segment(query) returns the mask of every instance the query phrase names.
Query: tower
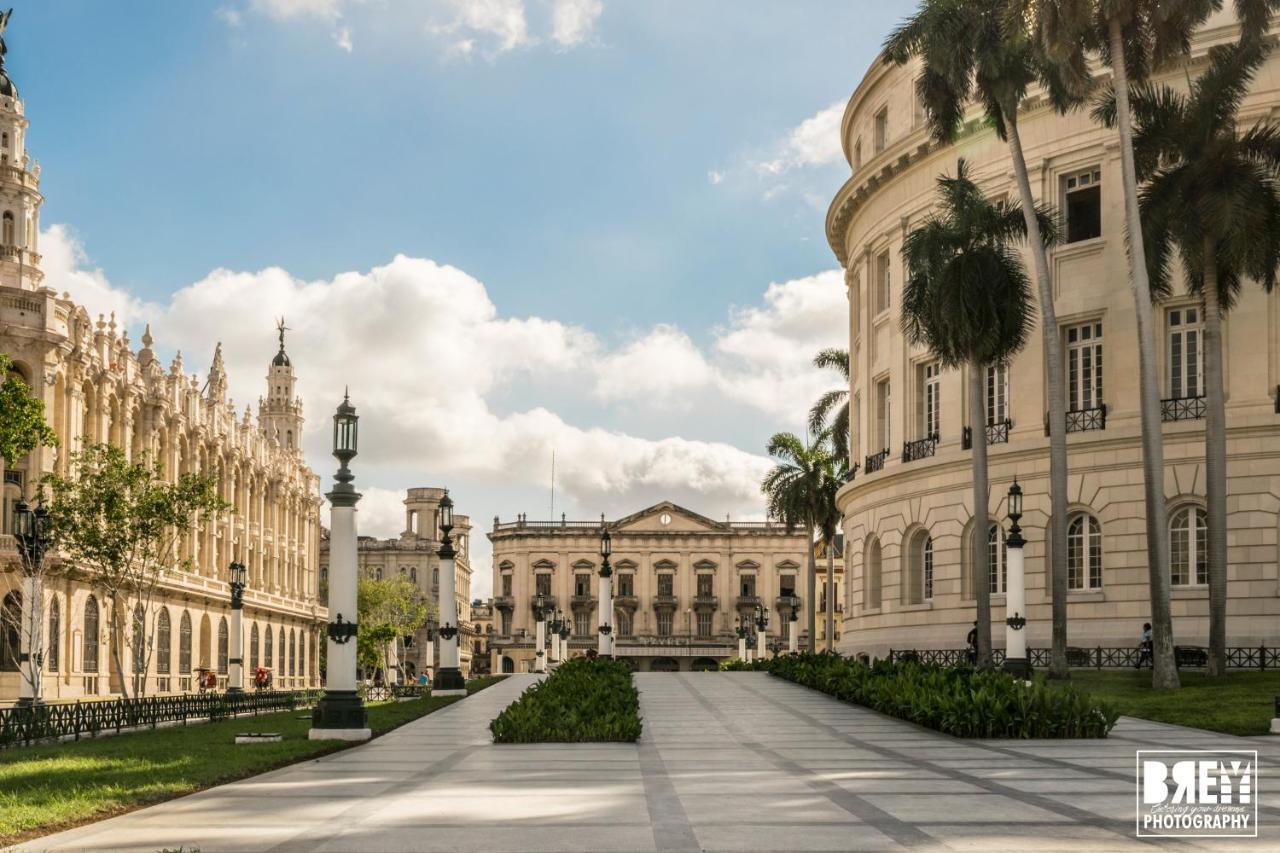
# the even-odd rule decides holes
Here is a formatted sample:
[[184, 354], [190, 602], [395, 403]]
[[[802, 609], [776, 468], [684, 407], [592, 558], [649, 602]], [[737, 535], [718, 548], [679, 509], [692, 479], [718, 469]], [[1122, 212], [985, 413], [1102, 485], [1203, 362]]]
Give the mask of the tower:
[[301, 399], [296, 396], [295, 389], [296, 379], [289, 357], [285, 351], [284, 336], [287, 329], [282, 318], [278, 323], [279, 349], [270, 364], [267, 376], [267, 395], [259, 401], [259, 421], [265, 433], [280, 446], [295, 452], [299, 450], [303, 420]]
[[7, 49], [2, 36], [7, 26], [11, 11], [0, 14], [0, 285], [34, 291], [39, 287], [44, 276], [39, 269], [40, 256], [38, 252], [39, 215], [43, 199], [39, 191], [39, 165], [32, 166], [25, 147], [25, 135], [28, 124], [17, 88], [4, 68], [4, 59]]

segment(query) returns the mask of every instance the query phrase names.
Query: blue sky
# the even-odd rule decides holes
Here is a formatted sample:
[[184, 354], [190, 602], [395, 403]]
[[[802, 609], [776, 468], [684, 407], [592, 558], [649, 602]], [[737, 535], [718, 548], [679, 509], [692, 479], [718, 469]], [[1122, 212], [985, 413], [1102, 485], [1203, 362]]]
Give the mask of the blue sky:
[[[716, 448], [693, 465], [758, 459], [764, 439], [777, 428], [795, 429], [821, 376], [801, 376], [797, 353], [841, 341], [843, 291], [821, 228], [826, 205], [848, 172], [838, 150], [838, 113], [908, 3], [614, 0], [225, 0], [209, 3], [186, 0], [15, 0], [7, 65], [27, 104], [30, 152], [43, 166], [45, 254], [65, 259], [50, 275], [86, 289], [75, 297], [115, 306], [130, 329], [151, 320], [162, 348], [187, 350], [187, 371], [207, 369], [210, 340], [226, 340], [240, 400], [257, 395], [274, 312], [298, 316], [298, 363], [312, 428], [327, 414], [334, 381], [369, 387], [370, 419], [385, 411], [387, 443], [432, 443], [451, 452], [372, 452], [369, 475], [387, 491], [447, 480], [472, 499], [476, 516], [538, 510], [546, 476], [509, 470], [514, 459], [533, 470], [561, 427], [503, 465], [450, 460], [483, 456], [483, 448], [460, 448], [436, 421], [446, 398], [496, 424], [527, 437], [532, 413], [545, 411], [580, 437], [595, 431], [656, 447], [671, 440]], [[409, 322], [375, 364], [327, 363], [327, 335], [350, 336], [353, 353], [366, 351], [350, 317], [325, 317], [343, 274], [379, 280], [356, 300], [405, 299], [443, 348], [458, 330], [491, 342], [475, 353], [519, 353], [518, 363], [454, 364], [448, 380], [430, 364], [416, 363], [422, 381], [445, 380], [452, 392], [416, 412], [411, 363], [427, 357]], [[663, 454], [641, 453], [631, 478], [594, 478], [587, 469], [606, 460], [578, 459], [581, 477], [562, 486], [569, 511], [624, 513], [659, 495], [677, 494], [708, 513], [749, 513], [758, 500], [741, 485], [676, 474], [657, 476]], [[437, 309], [460, 285], [440, 272], [447, 264], [477, 283], [476, 302], [442, 329]], [[307, 446], [313, 467], [328, 473], [321, 428]], [[254, 336], [196, 321], [218, 316], [214, 303]], [[401, 266], [408, 291], [394, 284], [396, 255], [435, 263]], [[265, 284], [264, 270], [285, 270], [293, 284]], [[572, 458], [588, 452], [571, 438], [560, 452]], [[772, 334], [778, 363], [759, 362]]]

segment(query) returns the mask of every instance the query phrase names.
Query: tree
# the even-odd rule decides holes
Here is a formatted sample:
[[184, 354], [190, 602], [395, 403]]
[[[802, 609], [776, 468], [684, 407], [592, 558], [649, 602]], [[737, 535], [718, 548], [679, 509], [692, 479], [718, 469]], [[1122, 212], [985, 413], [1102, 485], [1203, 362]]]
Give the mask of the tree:
[[[969, 420], [973, 427], [973, 507], [971, 549], [978, 627], [978, 666], [991, 666], [990, 563], [987, 540], [989, 495], [984, 393], [987, 366], [1005, 362], [1024, 347], [1034, 322], [1034, 303], [1030, 282], [1012, 243], [1025, 238], [1025, 221], [1019, 207], [1006, 202], [990, 202], [970, 178], [964, 159], [959, 160], [955, 176], [938, 178], [939, 211], [908, 236], [902, 250], [907, 269], [902, 306], [901, 326], [908, 341], [926, 346], [944, 367], [968, 369]], [[1054, 234], [1052, 218], [1041, 209], [1037, 213], [1041, 233]]]
[[358, 659], [363, 670], [371, 673], [382, 667], [384, 673], [391, 673], [390, 651], [392, 643], [399, 637], [411, 635], [432, 617], [432, 607], [415, 583], [402, 576], [397, 576], [386, 580], [362, 577], [358, 583]]
[[[807, 446], [791, 432], [779, 432], [772, 437], [767, 447], [768, 454], [779, 462], [765, 477], [762, 484], [769, 516], [783, 522], [789, 533], [800, 527], [805, 530], [808, 556], [807, 597], [807, 627], [811, 652], [816, 650], [816, 558], [814, 551], [815, 535], [833, 510], [834, 492], [830, 481], [835, 480], [835, 465], [826, 434], [817, 435]], [[828, 593], [828, 607], [834, 606], [834, 593]], [[833, 572], [828, 571], [828, 589], [833, 583]]]
[[[827, 560], [824, 618], [825, 622], [825, 649], [829, 652], [834, 649], [836, 595], [834, 579], [834, 565], [838, 535], [842, 518], [836, 502], [837, 492], [846, 479], [847, 467], [837, 459], [841, 446], [833, 435], [829, 434], [832, 460], [829, 470], [824, 473], [820, 486], [822, 492], [819, 503], [822, 513], [817, 520], [817, 534]], [[847, 449], [847, 439], [843, 446]]]
[[[107, 444], [92, 444], [72, 456], [70, 476], [49, 475], [45, 480], [52, 493], [50, 512], [54, 541], [72, 572], [82, 575], [108, 603], [108, 624], [111, 656], [120, 680], [121, 694], [127, 699], [131, 695], [123, 649], [132, 648], [133, 695], [142, 695], [153, 647], [146, 626], [152, 623], [153, 606], [158, 588], [168, 573], [180, 569], [191, 570], [191, 560], [181, 557], [179, 544], [195, 529], [202, 518], [213, 518], [228, 507], [216, 494], [216, 477], [212, 474], [185, 473], [168, 483], [161, 468], [143, 452], [130, 461], [123, 449]], [[142, 631], [135, 629], [140, 614]]]
[[[1067, 482], [1066, 395], [1062, 342], [1056, 316], [1047, 250], [1056, 234], [1042, 227], [1041, 211], [1034, 196], [1019, 131], [1018, 108], [1033, 81], [1042, 80], [1055, 106], [1064, 111], [1074, 102], [1070, 91], [1060, 78], [1062, 72], [1079, 72], [1071, 61], [1083, 64], [1083, 56], [1052, 64], [1043, 61], [1022, 28], [1007, 26], [1011, 0], [923, 0], [916, 14], [894, 31], [885, 43], [885, 62], [903, 64], [919, 56], [925, 69], [916, 86], [933, 136], [944, 144], [954, 140], [973, 99], [1010, 151], [1035, 278], [1046, 372], [1048, 377], [1050, 507], [1047, 578], [1052, 601], [1051, 677], [1068, 679], [1067, 646]], [[976, 431], [985, 423], [985, 418], [973, 422]]]
[[835, 370], [843, 380], [841, 387], [826, 392], [812, 407], [809, 414], [809, 429], [812, 434], [830, 432], [833, 457], [837, 463], [846, 467], [851, 467], [851, 429], [849, 399], [850, 375], [850, 357], [848, 351], [837, 348], [824, 348], [814, 357], [813, 365], [818, 368]]
[[[1246, 36], [1239, 45], [1213, 48], [1208, 69], [1194, 82], [1185, 96], [1167, 86], [1135, 88], [1131, 101], [1135, 121], [1134, 150], [1138, 179], [1145, 182], [1140, 197], [1152, 292], [1158, 299], [1171, 293], [1170, 275], [1174, 250], [1181, 256], [1188, 288], [1203, 299], [1203, 353], [1206, 436], [1206, 497], [1209, 606], [1209, 675], [1222, 675], [1226, 669], [1227, 577], [1226, 432], [1221, 324], [1223, 315], [1233, 307], [1246, 275], [1260, 282], [1269, 293], [1275, 285], [1280, 248], [1280, 125], [1262, 120], [1243, 134], [1237, 132], [1236, 115], [1253, 75], [1266, 57], [1265, 45]], [[1110, 96], [1098, 106], [1098, 117], [1110, 125], [1115, 119], [1116, 99]]]

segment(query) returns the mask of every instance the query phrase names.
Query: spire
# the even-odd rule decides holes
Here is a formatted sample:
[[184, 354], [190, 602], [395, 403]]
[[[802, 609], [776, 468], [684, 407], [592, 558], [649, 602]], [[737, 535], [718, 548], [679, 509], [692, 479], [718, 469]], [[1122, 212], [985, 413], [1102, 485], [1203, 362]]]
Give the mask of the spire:
[[0, 14], [0, 95], [11, 97], [17, 99], [18, 95], [17, 87], [13, 84], [4, 67], [5, 56], [7, 52], [7, 46], [3, 38], [3, 34], [6, 30], [13, 10], [10, 9]]
[[277, 328], [279, 339], [279, 350], [272, 362], [273, 367], [287, 366], [291, 366], [290, 360], [285, 350], [284, 337], [288, 328], [285, 324], [283, 316], [278, 321]]
[[208, 395], [211, 400], [224, 400], [227, 388], [227, 381], [224, 361], [222, 354], [221, 342], [219, 340], [216, 345], [208, 377], [207, 384]]

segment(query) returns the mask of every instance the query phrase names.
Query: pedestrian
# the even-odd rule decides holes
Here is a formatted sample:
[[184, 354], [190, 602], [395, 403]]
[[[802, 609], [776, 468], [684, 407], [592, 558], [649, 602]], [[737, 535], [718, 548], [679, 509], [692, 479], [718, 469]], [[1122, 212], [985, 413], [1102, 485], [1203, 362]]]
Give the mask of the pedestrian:
[[1139, 655], [1135, 668], [1140, 670], [1145, 662], [1149, 667], [1152, 663], [1152, 627], [1150, 622], [1144, 623], [1139, 648]]
[[977, 621], [975, 620], [967, 636], [968, 658], [971, 665], [976, 665], [977, 657], [978, 636]]

